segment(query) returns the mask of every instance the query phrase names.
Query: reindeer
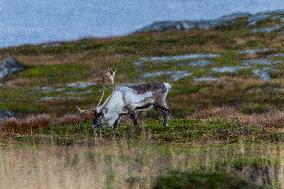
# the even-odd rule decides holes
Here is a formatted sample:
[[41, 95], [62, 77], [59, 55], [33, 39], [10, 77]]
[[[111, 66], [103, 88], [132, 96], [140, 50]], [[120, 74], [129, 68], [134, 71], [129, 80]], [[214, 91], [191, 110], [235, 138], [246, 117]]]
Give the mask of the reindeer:
[[[101, 97], [97, 106], [91, 109], [83, 110], [77, 106], [78, 111], [81, 113], [87, 113], [85, 112], [93, 113], [94, 117], [93, 122], [93, 128], [100, 128], [105, 121], [109, 126], [113, 127], [113, 133], [118, 126], [122, 115], [130, 115], [133, 121], [133, 123], [136, 127], [138, 124], [137, 115], [137, 111], [145, 111], [153, 108], [157, 110], [162, 114], [163, 118], [163, 126], [166, 127], [168, 126], [169, 114], [169, 108], [166, 102], [166, 98], [169, 91], [171, 87], [171, 85], [167, 83], [156, 83], [158, 82], [128, 86], [115, 87], [115, 77], [116, 71], [113, 71], [109, 68], [108, 71], [103, 77], [103, 91]], [[107, 78], [111, 81], [112, 87], [112, 92], [110, 96], [106, 98], [103, 104], [101, 105], [105, 92], [105, 78]]]

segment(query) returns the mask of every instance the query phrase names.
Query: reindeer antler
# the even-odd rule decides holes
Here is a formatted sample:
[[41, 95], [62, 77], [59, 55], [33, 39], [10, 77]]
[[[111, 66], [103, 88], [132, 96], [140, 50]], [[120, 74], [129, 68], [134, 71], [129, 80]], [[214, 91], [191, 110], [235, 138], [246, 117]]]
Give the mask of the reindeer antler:
[[115, 90], [115, 79], [116, 69], [114, 72], [112, 69], [108, 68], [108, 72], [103, 76], [106, 77], [110, 80], [110, 81], [112, 85], [112, 87], [113, 89], [111, 94], [106, 100], [103, 104], [102, 107], [103, 107], [108, 103], [112, 96]]
[[98, 104], [96, 107], [100, 106], [101, 103], [103, 99], [105, 92], [105, 77], [107, 77], [109, 79], [113, 86], [113, 90], [112, 94], [114, 92], [115, 88], [114, 89], [115, 83], [115, 77], [116, 71], [114, 71], [110, 68], [108, 68], [108, 72], [104, 74], [103, 79], [103, 92]]
[[105, 74], [106, 78], [107, 76], [110, 81], [111, 81], [112, 85], [116, 84], [115, 83], [114, 79], [115, 80], [116, 69], [114, 72], [111, 68], [108, 68], [108, 72]]
[[103, 91], [100, 99], [96, 107], [91, 109], [85, 110], [80, 109], [77, 105], [77, 108], [80, 113], [84, 113], [88, 111], [92, 111], [93, 112], [95, 111], [97, 107], [99, 107], [103, 99], [105, 92], [105, 78], [107, 77], [110, 81], [112, 85], [112, 87], [113, 89], [111, 94], [106, 100], [103, 104], [102, 107], [104, 107], [109, 101], [115, 90], [115, 78], [116, 70], [114, 71], [110, 68], [108, 68], [108, 72], [104, 74], [103, 79]]

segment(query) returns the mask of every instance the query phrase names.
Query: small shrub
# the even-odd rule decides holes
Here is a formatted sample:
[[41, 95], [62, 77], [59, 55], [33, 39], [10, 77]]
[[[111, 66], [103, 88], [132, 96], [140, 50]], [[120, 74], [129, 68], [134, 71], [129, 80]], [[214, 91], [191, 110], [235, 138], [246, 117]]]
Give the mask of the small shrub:
[[67, 114], [62, 117], [60, 117], [58, 121], [60, 125], [64, 125], [77, 124], [81, 122], [82, 121], [82, 117], [77, 115]]
[[14, 117], [13, 117], [6, 119], [2, 124], [2, 130], [9, 132], [7, 133], [13, 132], [17, 132], [19, 125], [20, 124], [18, 119]]
[[[31, 133], [34, 130], [41, 128], [45, 128], [48, 127], [48, 126], [50, 122], [50, 116], [46, 114], [41, 114], [43, 115], [38, 115], [30, 116], [24, 119], [25, 120], [21, 123], [21, 127], [32, 128], [31, 129]], [[22, 128], [24, 129], [26, 128]]]
[[6, 120], [2, 123], [3, 129], [5, 131], [11, 132], [12, 131], [15, 133], [22, 133], [20, 134], [28, 133], [33, 134], [33, 131], [37, 130], [40, 128], [46, 128], [48, 127], [51, 120], [50, 116], [46, 114], [41, 114], [43, 115], [35, 115], [29, 116], [25, 118], [19, 118], [13, 117]]

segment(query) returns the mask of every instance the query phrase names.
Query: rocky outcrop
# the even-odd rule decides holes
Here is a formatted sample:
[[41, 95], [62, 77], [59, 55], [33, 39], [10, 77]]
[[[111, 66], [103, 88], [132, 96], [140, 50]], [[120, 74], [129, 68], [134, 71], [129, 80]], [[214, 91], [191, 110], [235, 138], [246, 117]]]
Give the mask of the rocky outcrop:
[[9, 57], [2, 60], [2, 62], [0, 64], [0, 79], [3, 79], [8, 76], [14, 73], [16, 73], [22, 71], [24, 68], [24, 66], [19, 62], [15, 59], [11, 57]]
[[[141, 78], [146, 79], [155, 79], [159, 77], [166, 77], [168, 81], [176, 81], [191, 76], [193, 81], [206, 81], [218, 81], [219, 77], [226, 74], [233, 75], [246, 75], [250, 74], [250, 75], [259, 79], [263, 81], [269, 81], [273, 79], [277, 73], [277, 66], [284, 63], [283, 59], [278, 59], [284, 57], [284, 53], [283, 53], [277, 49], [267, 48], [259, 48], [257, 49], [248, 49], [238, 51], [235, 53], [241, 55], [240, 58], [239, 63], [234, 65], [227, 65], [223, 63], [218, 62], [218, 58], [223, 57], [223, 54], [189, 54], [169, 56], [156, 56], [142, 57], [133, 63], [135, 67], [138, 72], [144, 72], [144, 74], [141, 74]], [[151, 72], [150, 73], [148, 69], [150, 65], [161, 65], [161, 68]], [[257, 55], [256, 58], [248, 58], [243, 55]], [[175, 66], [174, 71], [169, 69]], [[194, 72], [189, 72], [188, 66], [189, 68]]]
[[[228, 27], [232, 26], [237, 23], [241, 19], [245, 19], [245, 26], [253, 32], [272, 32], [281, 29], [284, 25], [284, 11], [276, 11], [272, 12], [264, 12], [256, 14], [242, 13], [237, 13], [221, 17], [219, 19], [207, 20], [202, 20], [194, 21], [190, 20], [174, 21], [166, 21], [154, 22], [153, 24], [143, 27], [135, 32], [149, 32], [154, 31], [158, 32], [170, 30], [188, 30], [195, 29], [206, 30], [215, 28], [220, 27]], [[277, 21], [275, 25], [269, 27], [261, 28], [256, 24], [269, 19]]]
[[0, 122], [10, 117], [13, 117], [14, 115], [15, 114], [11, 112], [6, 110], [0, 109]]
[[186, 71], [158, 71], [156, 72], [146, 73], [141, 77], [145, 79], [150, 78], [158, 77], [163, 76], [170, 76], [170, 79], [173, 81], [177, 81], [184, 78], [189, 76], [192, 75], [190, 72]]

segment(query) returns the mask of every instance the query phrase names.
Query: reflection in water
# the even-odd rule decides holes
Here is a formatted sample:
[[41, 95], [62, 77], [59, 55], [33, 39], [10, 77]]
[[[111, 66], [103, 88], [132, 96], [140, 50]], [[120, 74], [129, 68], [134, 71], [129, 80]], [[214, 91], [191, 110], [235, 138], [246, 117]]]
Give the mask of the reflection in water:
[[97, 188], [129, 188], [133, 187], [138, 188], [150, 188], [153, 184], [157, 176], [162, 175], [171, 170], [189, 171], [196, 170], [201, 170], [205, 172], [218, 171], [243, 178], [256, 184], [277, 187], [284, 186], [283, 164], [284, 150], [284, 145], [270, 144], [246, 144], [241, 142], [237, 144], [192, 145], [176, 144], [164, 145], [140, 142], [140, 143], [128, 141], [116, 141], [109, 144], [103, 144], [92, 147], [78, 146], [73, 147], [45, 146], [30, 146], [20, 147], [10, 146], [0, 147], [0, 186], [7, 188]]

